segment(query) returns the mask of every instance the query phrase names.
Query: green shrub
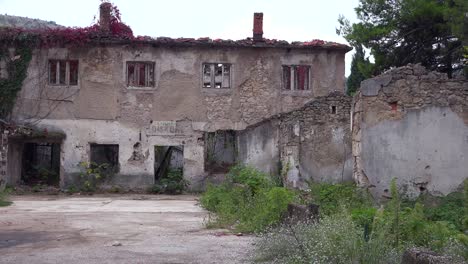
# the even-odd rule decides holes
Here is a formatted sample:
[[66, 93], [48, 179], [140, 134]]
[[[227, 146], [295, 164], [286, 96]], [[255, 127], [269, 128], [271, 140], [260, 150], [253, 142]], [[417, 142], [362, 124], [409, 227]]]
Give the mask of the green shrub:
[[183, 173], [182, 169], [170, 169], [166, 177], [162, 178], [147, 190], [151, 193], [162, 194], [160, 193], [169, 194], [180, 194], [188, 187], [188, 183], [183, 177]]
[[81, 183], [80, 190], [84, 192], [91, 193], [97, 191], [98, 185], [115, 174], [115, 168], [113, 168], [107, 163], [98, 164], [94, 162], [81, 162], [78, 164], [81, 169], [80, 175]]
[[440, 197], [436, 203], [438, 204], [434, 206], [429, 205], [424, 208], [424, 212], [428, 219], [435, 221], [444, 221], [448, 222], [453, 225], [462, 232], [464, 228], [463, 222], [465, 215], [464, 200], [465, 198], [463, 193], [459, 192], [455, 192], [443, 197]]
[[212, 212], [216, 213], [216, 217], [208, 224], [212, 226], [230, 227], [233, 226], [237, 231], [246, 232], [256, 232], [264, 230], [267, 227], [278, 223], [286, 210], [289, 203], [296, 199], [296, 193], [283, 187], [275, 187], [272, 182], [266, 174], [249, 167], [235, 166], [229, 172], [227, 181], [219, 186], [209, 185], [207, 189], [200, 198], [201, 205], [206, 209]]
[[245, 185], [249, 187], [253, 194], [254, 194], [259, 190], [263, 188], [269, 188], [274, 185], [272, 179], [267, 174], [260, 171], [252, 167], [239, 165], [235, 165], [237, 166], [232, 167], [229, 172], [227, 176], [228, 176], [228, 180], [232, 183]]
[[317, 223], [290, 225], [284, 225], [262, 235], [260, 240], [256, 245], [256, 252], [257, 260], [272, 263], [372, 263], [399, 263], [401, 252], [395, 251], [386, 240], [385, 236], [375, 233], [367, 242], [364, 238], [364, 230], [353, 222], [350, 214], [345, 210], [329, 216], [325, 215]]
[[[272, 263], [398, 263], [404, 250], [415, 246], [427, 248], [451, 256], [461, 263], [468, 258], [468, 235], [464, 234], [455, 223], [461, 224], [462, 212], [466, 212], [466, 198], [457, 193], [440, 198], [438, 204], [430, 205], [430, 210], [419, 202], [401, 200], [395, 180], [391, 184], [392, 199], [377, 209], [366, 192], [347, 184], [316, 184], [312, 186], [311, 199], [320, 205], [322, 210], [320, 222], [292, 226], [284, 225], [262, 235], [256, 251], [258, 259]], [[433, 214], [427, 212], [438, 212]]]
[[336, 184], [324, 183], [317, 183], [311, 182], [309, 185], [311, 193], [311, 197], [312, 201], [320, 206], [320, 212], [323, 214], [328, 215], [339, 212], [343, 206], [356, 209], [372, 207], [373, 201], [369, 193], [365, 190], [357, 187], [351, 183]]
[[12, 204], [12, 202], [8, 200], [9, 193], [10, 193], [8, 189], [4, 187], [0, 186], [0, 207], [8, 206]]

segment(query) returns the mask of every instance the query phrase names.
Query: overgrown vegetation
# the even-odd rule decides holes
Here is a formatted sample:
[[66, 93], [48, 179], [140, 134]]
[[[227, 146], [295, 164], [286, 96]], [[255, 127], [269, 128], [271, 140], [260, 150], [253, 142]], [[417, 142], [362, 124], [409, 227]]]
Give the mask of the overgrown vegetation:
[[188, 183], [183, 177], [183, 169], [169, 169], [167, 176], [163, 177], [157, 182], [148, 190], [150, 193], [161, 194], [180, 194], [188, 187]]
[[378, 208], [366, 192], [352, 185], [344, 184], [311, 184], [310, 200], [320, 205], [321, 211], [321, 216], [319, 221], [313, 223], [293, 225], [285, 225], [269, 230], [262, 235], [261, 241], [257, 245], [257, 257], [259, 261], [267, 261], [271, 263], [399, 263], [404, 250], [415, 246], [427, 248], [451, 256], [454, 261], [463, 261], [468, 259], [468, 236], [466, 235], [468, 214], [467, 199], [468, 183], [465, 183], [464, 193], [453, 193], [445, 197], [438, 198], [438, 203], [423, 205], [422, 198], [416, 201], [408, 202], [402, 202], [394, 180], [391, 187], [392, 198], [385, 204]]
[[12, 202], [8, 200], [9, 193], [10, 193], [9, 189], [4, 186], [0, 185], [0, 207], [8, 206], [12, 204]]
[[233, 166], [229, 172], [226, 180], [222, 185], [216, 186], [210, 185], [202, 196], [200, 200], [202, 206], [211, 212], [216, 213], [216, 215], [210, 218], [208, 224], [209, 226], [233, 228], [235, 230], [241, 232], [258, 232], [263, 230], [268, 227], [279, 223], [289, 203], [297, 199], [297, 195], [294, 191], [275, 185], [275, 183], [268, 175], [250, 167], [240, 166]]
[[0, 78], [0, 119], [6, 119], [11, 112], [15, 103], [18, 92], [20, 91], [23, 83], [27, 75], [27, 70], [32, 57], [32, 48], [28, 45], [32, 42], [26, 39], [27, 40], [22, 40], [21, 44], [18, 44], [12, 55], [12, 53], [8, 46], [4, 45], [0, 42], [0, 61], [4, 61], [6, 64], [6, 78]]
[[92, 162], [80, 162], [79, 165], [81, 169], [80, 176], [81, 182], [80, 186], [80, 190], [83, 192], [91, 193], [96, 191], [100, 183], [111, 177], [115, 172], [113, 167], [106, 163], [99, 164]]

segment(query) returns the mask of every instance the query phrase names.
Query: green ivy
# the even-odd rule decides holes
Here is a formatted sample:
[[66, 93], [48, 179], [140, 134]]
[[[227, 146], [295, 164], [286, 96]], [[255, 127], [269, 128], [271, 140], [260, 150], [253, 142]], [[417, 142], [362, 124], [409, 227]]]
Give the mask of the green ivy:
[[13, 109], [16, 99], [18, 93], [21, 89], [24, 81], [27, 75], [27, 70], [32, 57], [32, 48], [26, 42], [15, 46], [14, 57], [10, 58], [9, 46], [3, 45], [5, 46], [0, 47], [0, 60], [6, 61], [6, 69], [8, 76], [4, 79], [0, 79], [0, 118], [4, 119], [8, 117]]

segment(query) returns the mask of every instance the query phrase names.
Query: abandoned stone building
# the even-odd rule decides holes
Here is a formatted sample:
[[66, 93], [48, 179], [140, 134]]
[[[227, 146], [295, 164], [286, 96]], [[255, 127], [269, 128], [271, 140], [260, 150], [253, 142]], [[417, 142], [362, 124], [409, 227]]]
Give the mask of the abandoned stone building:
[[[267, 150], [258, 150], [255, 154], [238, 153], [237, 133], [251, 125], [278, 114], [300, 108], [313, 98], [326, 95], [335, 91], [344, 93], [344, 54], [351, 49], [345, 45], [317, 40], [309, 42], [291, 43], [263, 38], [262, 13], [255, 13], [253, 37], [238, 41], [201, 39], [174, 39], [164, 38], [137, 40], [104, 38], [82, 47], [43, 47], [35, 50], [12, 115], [17, 124], [33, 120], [37, 136], [9, 136], [8, 143], [7, 181], [11, 184], [27, 183], [28, 173], [38, 167], [47, 167], [56, 176], [50, 183], [65, 186], [75, 183], [81, 162], [109, 163], [116, 169], [111, 184], [133, 188], [153, 184], [161, 165], [167, 164], [167, 152], [184, 157], [182, 162], [176, 162], [194, 188], [211, 173], [223, 172], [245, 155], [251, 156], [267, 154]], [[109, 9], [101, 5], [100, 28], [109, 31]], [[277, 164], [266, 172], [277, 171]]]
[[[413, 196], [425, 191], [447, 193], [457, 188], [468, 176], [468, 85], [466, 80], [448, 80], [442, 75], [430, 72], [418, 65], [397, 69], [362, 83], [362, 92], [353, 97], [345, 96], [344, 73], [344, 56], [351, 48], [346, 45], [318, 40], [291, 43], [263, 38], [262, 13], [254, 13], [253, 37], [238, 41], [202, 39], [138, 38], [134, 39], [103, 37], [78, 47], [56, 46], [35, 48], [26, 76], [11, 115], [14, 124], [30, 124], [27, 129], [16, 125], [15, 130], [28, 129], [28, 133], [14, 133], [12, 129], [4, 129], [2, 136], [0, 172], [8, 184], [35, 184], [40, 169], [46, 169], [41, 182], [64, 187], [78, 183], [82, 162], [112, 165], [113, 175], [106, 184], [130, 188], [146, 188], [170, 169], [181, 169], [192, 190], [200, 190], [206, 182], [236, 163], [248, 164], [268, 173], [282, 176], [289, 187], [306, 187], [308, 181], [354, 181], [370, 188], [379, 196], [385, 196], [392, 178], [396, 177], [401, 185]], [[106, 3], [100, 6], [100, 31], [110, 31], [110, 12]]]

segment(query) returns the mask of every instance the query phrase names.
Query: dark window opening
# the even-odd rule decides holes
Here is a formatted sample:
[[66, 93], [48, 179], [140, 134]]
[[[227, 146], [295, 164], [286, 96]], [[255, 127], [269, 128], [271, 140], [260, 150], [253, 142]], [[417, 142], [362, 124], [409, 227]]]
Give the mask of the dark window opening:
[[309, 90], [310, 74], [310, 66], [304, 65], [287, 65], [283, 67], [283, 90]]
[[231, 66], [230, 64], [220, 63], [203, 63], [203, 88], [214, 88], [218, 89], [225, 88], [231, 88], [231, 76], [230, 72]]
[[159, 181], [163, 178], [167, 178], [169, 174], [179, 174], [179, 173], [183, 175], [184, 157], [184, 150], [183, 146], [155, 146], [155, 158], [154, 162], [155, 182]]
[[25, 143], [23, 147], [22, 162], [22, 170], [21, 177], [24, 184], [32, 186], [33, 185], [44, 185], [59, 186], [60, 178], [60, 143]]
[[78, 85], [78, 60], [49, 60], [49, 84], [54, 85]]
[[127, 87], [154, 87], [154, 62], [127, 62]]
[[337, 112], [337, 110], [336, 106], [331, 106], [331, 114], [336, 114]]
[[97, 166], [104, 165], [103, 168], [105, 173], [111, 174], [115, 173], [119, 171], [119, 145], [109, 144], [90, 144], [90, 150], [91, 154], [90, 156], [91, 166]]
[[220, 131], [205, 133], [204, 137], [205, 147], [205, 168], [207, 172], [214, 173], [220, 173], [227, 172], [231, 166], [235, 164], [237, 156], [237, 151], [236, 136], [235, 131], [231, 130], [227, 130], [225, 131]]
[[389, 103], [389, 105], [390, 106], [392, 111], [397, 111], [398, 103], [396, 102], [393, 102]]

